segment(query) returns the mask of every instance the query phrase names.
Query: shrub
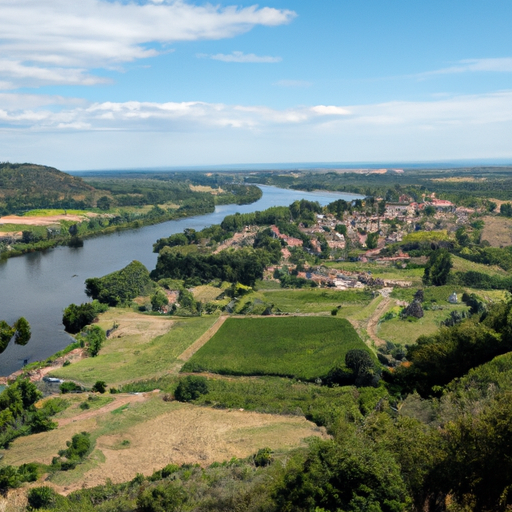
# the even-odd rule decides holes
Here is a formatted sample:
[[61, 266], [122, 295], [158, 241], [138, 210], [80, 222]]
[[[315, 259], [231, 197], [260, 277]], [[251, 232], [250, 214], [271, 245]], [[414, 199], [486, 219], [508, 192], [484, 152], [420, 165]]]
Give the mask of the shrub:
[[95, 381], [97, 382], [93, 385], [92, 390], [93, 392], [97, 392], [102, 394], [106, 392], [107, 384], [103, 381]]
[[188, 498], [187, 494], [184, 489], [175, 484], [168, 484], [166, 485], [159, 485], [155, 487], [146, 489], [142, 492], [137, 500], [137, 507], [140, 512], [167, 512], [175, 510], [182, 510], [182, 506], [187, 502]]
[[270, 465], [273, 461], [273, 452], [270, 448], [266, 447], [266, 448], [259, 449], [257, 453], [253, 456], [253, 460], [256, 467], [264, 467]]
[[175, 397], [178, 401], [185, 402], [189, 402], [194, 400], [208, 393], [208, 386], [207, 379], [203, 377], [193, 376], [187, 376], [186, 378], [181, 380], [175, 392]]
[[60, 385], [60, 390], [62, 394], [65, 394], [75, 392], [80, 392], [82, 391], [82, 387], [73, 382], [69, 381], [66, 381]]
[[52, 506], [55, 502], [57, 494], [51, 487], [45, 486], [40, 487], [36, 487], [30, 490], [28, 494], [28, 502], [29, 506], [35, 509], [48, 508]]

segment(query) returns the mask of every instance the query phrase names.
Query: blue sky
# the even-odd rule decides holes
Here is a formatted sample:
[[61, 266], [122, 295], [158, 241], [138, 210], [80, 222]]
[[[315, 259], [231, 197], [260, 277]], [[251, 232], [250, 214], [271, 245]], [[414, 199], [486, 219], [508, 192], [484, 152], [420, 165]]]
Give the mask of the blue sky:
[[271, 0], [258, 5], [245, 1], [210, 4], [183, 0], [113, 1], [101, 0], [0, 0], [0, 160], [38, 162], [64, 169], [83, 169], [283, 162], [349, 162], [426, 161], [466, 159], [512, 159], [512, 1], [480, 1], [342, 0], [305, 1]]

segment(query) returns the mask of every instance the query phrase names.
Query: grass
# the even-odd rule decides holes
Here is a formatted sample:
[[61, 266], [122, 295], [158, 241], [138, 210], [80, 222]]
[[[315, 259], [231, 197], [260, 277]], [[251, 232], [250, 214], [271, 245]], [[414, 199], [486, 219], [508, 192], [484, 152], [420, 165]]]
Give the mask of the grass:
[[208, 302], [215, 301], [219, 295], [223, 292], [224, 289], [209, 285], [196, 286], [192, 291], [194, 296], [195, 301]]
[[349, 322], [345, 319], [312, 317], [291, 317], [273, 318], [256, 318], [228, 319], [219, 330], [185, 365], [182, 371], [203, 371], [231, 375], [274, 375], [310, 380], [326, 375], [331, 368], [337, 364], [344, 364], [345, 354], [352, 349], [367, 349]]
[[264, 302], [272, 304], [278, 309], [283, 312], [294, 313], [328, 313], [335, 307], [342, 305], [342, 313], [345, 308], [349, 308], [352, 306], [357, 309], [369, 303], [372, 298], [371, 293], [364, 291], [349, 290], [345, 291], [322, 289], [292, 290], [286, 289], [280, 289], [273, 291], [264, 291], [246, 296], [245, 300], [253, 300], [254, 297], [261, 298]]
[[482, 234], [482, 240], [486, 240], [494, 247], [504, 247], [512, 244], [512, 219], [500, 216], [486, 216], [484, 219], [484, 228]]
[[424, 269], [420, 268], [412, 269], [403, 269], [391, 266], [374, 263], [354, 262], [326, 262], [325, 267], [354, 272], [371, 272], [372, 276], [388, 280], [398, 280], [411, 281], [415, 284], [421, 282], [421, 278], [423, 275]]
[[66, 215], [64, 214], [73, 215], [87, 215], [91, 211], [67, 209], [69, 210], [59, 209], [35, 209], [24, 213], [24, 216], [29, 217], [42, 217], [58, 215]]
[[[181, 353], [207, 330], [218, 318], [209, 316], [194, 318], [174, 320], [166, 318], [141, 315], [126, 310], [113, 309], [101, 316], [100, 325], [105, 328], [110, 328], [115, 319], [121, 326], [105, 344], [96, 358], [87, 358], [54, 371], [52, 375], [61, 378], [74, 380], [90, 387], [98, 380], [106, 380], [108, 385], [115, 386], [135, 380], [160, 376], [169, 371]], [[160, 334], [152, 339], [151, 329], [155, 326], [153, 333]], [[163, 325], [163, 331], [169, 331], [161, 334]]]
[[452, 272], [458, 271], [463, 272], [474, 271], [484, 273], [490, 275], [496, 275], [504, 277], [510, 275], [506, 271], [497, 266], [492, 266], [473, 262], [457, 256], [452, 255], [452, 263], [453, 265]]
[[396, 318], [380, 323], [377, 332], [378, 336], [386, 341], [390, 341], [397, 345], [414, 344], [419, 336], [426, 335], [431, 335], [439, 331], [440, 322], [448, 318], [452, 310], [467, 310], [466, 305], [454, 305], [449, 307], [447, 306], [440, 310], [433, 311], [431, 310], [424, 312], [424, 317], [415, 321], [401, 320], [400, 318]]

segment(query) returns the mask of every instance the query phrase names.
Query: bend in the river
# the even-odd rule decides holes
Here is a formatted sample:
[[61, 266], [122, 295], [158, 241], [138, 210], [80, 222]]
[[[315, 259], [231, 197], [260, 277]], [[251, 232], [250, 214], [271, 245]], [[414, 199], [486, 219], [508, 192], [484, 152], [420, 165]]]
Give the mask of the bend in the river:
[[323, 205], [338, 199], [352, 200], [361, 197], [357, 195], [325, 192], [307, 192], [262, 186], [263, 195], [261, 199], [249, 205], [225, 205], [216, 207], [215, 213], [170, 221], [133, 230], [119, 232], [86, 240], [82, 248], [59, 247], [42, 252], [29, 253], [0, 263], [0, 318], [11, 323], [20, 316], [26, 317], [32, 328], [32, 338], [27, 346], [17, 346], [12, 343], [0, 357], [0, 375], [5, 376], [20, 368], [24, 362], [44, 359], [68, 345], [73, 340], [64, 331], [61, 321], [63, 309], [71, 303], [79, 304], [89, 300], [84, 291], [84, 280], [89, 277], [99, 277], [122, 268], [135, 259], [140, 261], [150, 270], [156, 266], [157, 254], [152, 253], [152, 245], [157, 239], [181, 232], [186, 228], [202, 229], [207, 226], [220, 223], [226, 215], [264, 210], [272, 206], [287, 206], [296, 200], [305, 199], [316, 201]]

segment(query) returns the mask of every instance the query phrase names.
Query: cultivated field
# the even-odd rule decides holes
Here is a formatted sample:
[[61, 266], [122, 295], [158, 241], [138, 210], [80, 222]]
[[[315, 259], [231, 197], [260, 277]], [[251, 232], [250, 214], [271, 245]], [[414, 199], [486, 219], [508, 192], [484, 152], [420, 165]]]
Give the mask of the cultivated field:
[[293, 377], [308, 380], [324, 376], [336, 364], [344, 364], [345, 353], [352, 349], [367, 349], [350, 323], [344, 319], [308, 316], [310, 317], [229, 318], [212, 338], [183, 366], [183, 371], [203, 371], [231, 375], [272, 375]]

